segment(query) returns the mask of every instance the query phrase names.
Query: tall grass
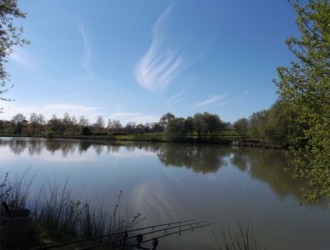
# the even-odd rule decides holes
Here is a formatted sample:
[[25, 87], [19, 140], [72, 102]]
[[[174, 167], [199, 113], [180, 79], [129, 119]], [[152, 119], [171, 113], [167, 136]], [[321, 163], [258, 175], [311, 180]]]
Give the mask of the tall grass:
[[248, 226], [243, 227], [240, 223], [241, 222], [237, 221], [238, 231], [237, 229], [234, 233], [229, 226], [227, 229], [221, 228], [221, 239], [219, 240], [215, 233], [213, 233], [216, 243], [217, 241], [218, 249], [221, 250], [266, 250], [266, 246], [265, 248], [256, 238], [252, 227], [250, 223], [249, 222]]
[[105, 207], [103, 203], [92, 206], [88, 201], [81, 201], [75, 198], [72, 193], [68, 188], [68, 178], [63, 185], [56, 184], [56, 177], [52, 182], [48, 181], [45, 186], [41, 187], [39, 191], [32, 195], [30, 189], [36, 174], [31, 176], [27, 170], [21, 177], [16, 176], [15, 180], [11, 183], [8, 173], [0, 174], [0, 196], [1, 202], [4, 201], [9, 205], [10, 209], [23, 207], [31, 210], [32, 221], [35, 226], [35, 233], [39, 235], [37, 237], [46, 239], [50, 243], [69, 240], [100, 237], [98, 241], [104, 241], [100, 236], [128, 230], [143, 220], [140, 213], [134, 216], [130, 216], [127, 210], [123, 213], [120, 210], [120, 202], [122, 195], [122, 191], [120, 191], [116, 202], [112, 210]]

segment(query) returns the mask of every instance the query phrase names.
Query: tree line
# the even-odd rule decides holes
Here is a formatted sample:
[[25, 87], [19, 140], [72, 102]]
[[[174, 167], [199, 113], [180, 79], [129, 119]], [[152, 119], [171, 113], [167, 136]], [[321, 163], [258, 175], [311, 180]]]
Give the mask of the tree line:
[[183, 136], [196, 134], [200, 138], [207, 136], [213, 135], [230, 127], [230, 123], [226, 123], [222, 122], [218, 115], [205, 112], [203, 113], [196, 113], [193, 117], [183, 118], [178, 118], [171, 113], [166, 113], [160, 118], [159, 122], [140, 124], [133, 122], [129, 122], [124, 125], [118, 120], [112, 119], [105, 120], [102, 116], [98, 116], [95, 123], [91, 123], [88, 118], [82, 115], [78, 119], [74, 116], [70, 116], [67, 112], [61, 119], [54, 114], [50, 120], [46, 120], [43, 114], [32, 113], [28, 119], [21, 113], [16, 114], [11, 120], [0, 120], [0, 134], [5, 135], [47, 136], [45, 137], [60, 136], [75, 136], [80, 135], [84, 136], [95, 135], [118, 135], [134, 133], [162, 132], [165, 140], [174, 141]]

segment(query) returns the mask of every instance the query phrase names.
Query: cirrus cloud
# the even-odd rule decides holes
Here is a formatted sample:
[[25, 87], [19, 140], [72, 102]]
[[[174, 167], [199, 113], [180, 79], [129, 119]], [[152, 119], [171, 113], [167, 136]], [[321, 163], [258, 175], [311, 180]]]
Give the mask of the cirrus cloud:
[[165, 43], [166, 33], [166, 28], [167, 20], [173, 8], [173, 6], [165, 10], [160, 16], [155, 23], [152, 30], [153, 36], [151, 44], [147, 52], [142, 58], [138, 64], [135, 70], [135, 75], [138, 82], [141, 86], [150, 91], [156, 91], [164, 88], [184, 69], [184, 65], [181, 54], [176, 51], [172, 49], [167, 48]]

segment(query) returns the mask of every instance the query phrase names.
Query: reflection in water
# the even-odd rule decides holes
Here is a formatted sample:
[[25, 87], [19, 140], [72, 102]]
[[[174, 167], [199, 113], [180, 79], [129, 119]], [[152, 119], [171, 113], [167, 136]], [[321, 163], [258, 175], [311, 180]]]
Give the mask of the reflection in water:
[[[146, 225], [193, 218], [219, 222], [219, 226], [229, 226], [237, 220], [244, 222], [250, 219], [259, 237], [269, 249], [329, 249], [329, 206], [322, 204], [315, 204], [307, 206], [298, 206], [301, 199], [299, 191], [301, 181], [291, 179], [290, 175], [282, 170], [289, 165], [281, 151], [266, 150], [251, 148], [241, 148], [223, 147], [216, 145], [200, 145], [153, 143], [65, 140], [54, 140], [19, 138], [0, 138], [0, 160], [3, 171], [15, 171], [19, 173], [26, 164], [30, 164], [42, 176], [38, 180], [42, 186], [45, 182], [44, 177], [51, 178], [54, 168], [61, 181], [70, 176], [70, 185], [77, 194], [90, 199], [97, 205], [104, 197], [107, 204], [112, 205], [115, 201], [110, 198], [122, 189], [125, 195], [122, 202], [128, 201], [127, 208], [134, 212], [141, 212], [146, 218]], [[178, 243], [174, 249], [216, 249], [211, 232], [204, 230], [195, 235], [187, 234], [182, 238], [174, 241]], [[174, 242], [171, 237], [166, 249], [170, 249]]]
[[192, 170], [197, 173], [216, 173], [220, 167], [226, 165], [226, 161], [224, 161], [224, 158], [229, 156], [231, 151], [230, 147], [223, 148], [225, 147], [198, 145], [183, 145], [169, 144], [165, 144], [160, 150], [158, 154], [159, 160], [166, 166], [185, 167]]
[[162, 164], [168, 167], [184, 167], [191, 170], [196, 173], [200, 173], [205, 174], [218, 172], [221, 167], [229, 164], [240, 170], [247, 173], [253, 178], [268, 184], [270, 188], [274, 191], [281, 200], [289, 195], [293, 196], [299, 203], [303, 200], [299, 190], [303, 183], [301, 180], [293, 180], [290, 174], [286, 173], [282, 170], [288, 166], [288, 162], [281, 151], [266, 150], [251, 148], [238, 148], [224, 147], [213, 145], [203, 145], [147, 143], [122, 142], [110, 143], [108, 142], [76, 140], [54, 140], [36, 139], [18, 138], [14, 139], [6, 138], [0, 138], [0, 147], [8, 147], [15, 155], [19, 155], [27, 151], [31, 156], [36, 155], [41, 155], [45, 149], [52, 154], [56, 152], [61, 152], [64, 159], [69, 155], [74, 155], [76, 151], [80, 155], [90, 150], [99, 155], [103, 153], [112, 154], [118, 153], [123, 146], [127, 155], [142, 149], [146, 152], [150, 152], [155, 153]]
[[251, 177], [268, 184], [271, 188], [278, 196], [280, 199], [284, 199], [287, 195], [291, 195], [299, 201], [304, 200], [300, 192], [300, 188], [303, 183], [302, 181], [297, 179], [293, 179], [290, 174], [286, 173], [284, 169], [289, 167], [289, 162], [284, 155], [282, 151], [270, 150], [266, 150], [251, 148], [237, 148], [235, 151], [231, 160], [232, 165], [243, 171], [247, 171]]

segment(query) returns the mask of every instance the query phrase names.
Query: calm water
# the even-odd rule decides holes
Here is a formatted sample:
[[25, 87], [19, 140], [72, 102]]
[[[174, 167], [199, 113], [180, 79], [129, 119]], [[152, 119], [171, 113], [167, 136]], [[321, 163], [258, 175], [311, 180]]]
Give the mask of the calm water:
[[293, 250], [315, 249], [326, 250], [330, 249], [330, 207], [326, 201], [315, 204], [304, 205], [299, 194], [299, 183], [293, 180], [282, 171], [287, 163], [280, 151], [225, 147], [210, 145], [181, 145], [137, 143], [113, 144], [90, 143], [83, 141], [19, 139], [0, 138], [0, 164], [2, 173], [9, 171], [11, 176], [22, 173], [28, 168], [31, 174], [37, 172], [32, 189], [50, 181], [63, 184], [68, 177], [70, 186], [78, 199], [86, 199], [95, 204], [102, 202], [106, 206], [114, 203], [120, 190], [124, 191], [120, 206], [124, 210], [128, 209], [131, 214], [141, 212], [146, 218], [142, 226], [187, 219], [207, 220], [219, 224], [208, 228], [162, 239], [158, 249], [218, 249], [212, 232], [220, 236], [220, 227], [230, 227], [235, 232], [237, 219], [243, 225], [251, 224], [258, 240], [269, 249]]

